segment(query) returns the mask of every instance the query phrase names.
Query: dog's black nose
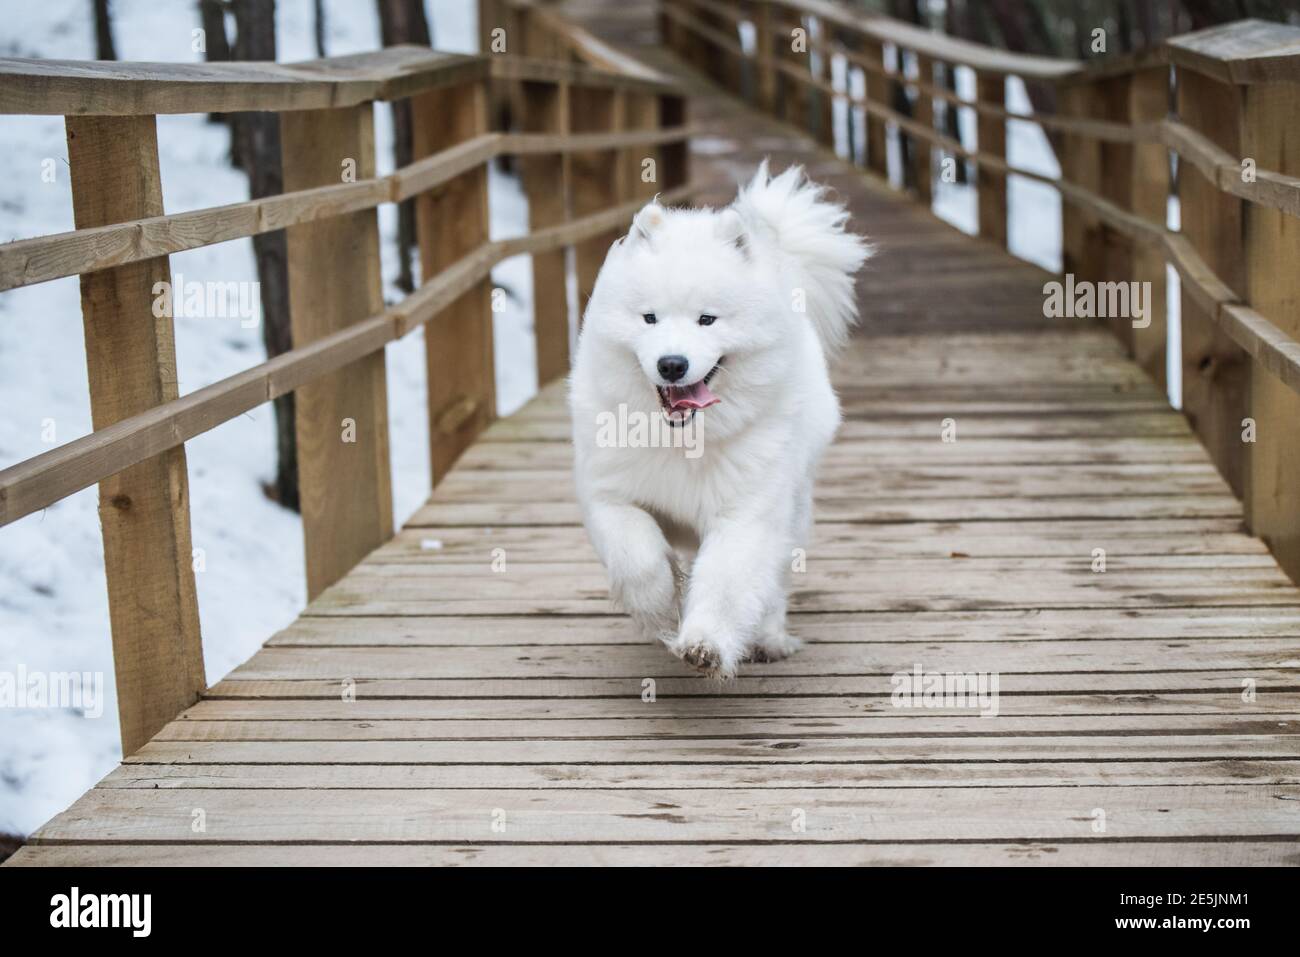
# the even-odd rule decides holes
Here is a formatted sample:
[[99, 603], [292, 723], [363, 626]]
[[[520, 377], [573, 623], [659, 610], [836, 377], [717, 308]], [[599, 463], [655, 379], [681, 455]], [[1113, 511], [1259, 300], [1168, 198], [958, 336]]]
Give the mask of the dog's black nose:
[[675, 382], [681, 379], [687, 372], [689, 363], [686, 357], [679, 355], [671, 355], [658, 358], [657, 368], [660, 375], [669, 382]]

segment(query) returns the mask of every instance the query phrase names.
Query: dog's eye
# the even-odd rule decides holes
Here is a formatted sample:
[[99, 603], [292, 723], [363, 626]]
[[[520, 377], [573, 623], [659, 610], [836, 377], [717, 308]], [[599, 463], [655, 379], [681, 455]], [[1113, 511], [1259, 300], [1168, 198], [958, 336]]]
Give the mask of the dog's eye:
[[704, 314], [699, 317], [698, 322], [700, 326], [709, 326], [713, 324], [717, 317], [713, 315]]
[[653, 313], [645, 313], [642, 317], [646, 324], [655, 324], [657, 321], [657, 316]]

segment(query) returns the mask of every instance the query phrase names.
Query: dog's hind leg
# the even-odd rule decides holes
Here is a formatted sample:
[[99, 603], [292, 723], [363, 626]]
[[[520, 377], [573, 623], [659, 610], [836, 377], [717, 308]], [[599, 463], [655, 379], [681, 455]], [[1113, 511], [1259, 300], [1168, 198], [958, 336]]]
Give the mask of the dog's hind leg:
[[788, 633], [786, 621], [786, 597], [782, 595], [778, 605], [766, 614], [756, 634], [748, 655], [748, 660], [757, 663], [765, 663], [778, 661], [790, 656], [802, 647], [802, 640]]
[[607, 571], [611, 594], [616, 604], [629, 614], [645, 637], [660, 641], [671, 641], [675, 636], [679, 623], [680, 584], [671, 548], [655, 518], [644, 510], [631, 504], [586, 503], [584, 519], [592, 542]]
[[756, 632], [748, 654], [748, 660], [758, 663], [775, 662], [790, 656], [802, 647], [802, 640], [788, 633], [786, 616], [791, 573], [802, 573], [806, 568], [806, 550], [812, 527], [813, 507], [810, 481], [795, 498], [791, 522], [791, 540], [797, 544], [791, 550], [790, 561], [783, 577], [781, 589], [765, 614]]

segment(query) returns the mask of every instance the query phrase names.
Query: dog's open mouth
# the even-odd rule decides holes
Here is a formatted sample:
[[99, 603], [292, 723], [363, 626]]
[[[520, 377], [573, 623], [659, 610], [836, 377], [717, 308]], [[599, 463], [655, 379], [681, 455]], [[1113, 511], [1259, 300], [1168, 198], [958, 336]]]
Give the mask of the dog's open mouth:
[[722, 401], [707, 387], [720, 367], [722, 359], [700, 380], [688, 386], [656, 386], [656, 391], [664, 416], [673, 427], [681, 427], [691, 420], [697, 410], [705, 408]]

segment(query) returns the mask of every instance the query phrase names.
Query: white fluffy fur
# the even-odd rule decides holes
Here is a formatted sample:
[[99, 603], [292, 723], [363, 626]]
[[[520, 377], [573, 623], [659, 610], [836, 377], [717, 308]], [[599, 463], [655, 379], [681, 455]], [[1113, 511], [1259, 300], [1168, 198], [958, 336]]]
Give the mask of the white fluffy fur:
[[[772, 178], [765, 163], [728, 209], [666, 209], [651, 203], [638, 214], [630, 233], [611, 248], [588, 304], [570, 384], [578, 496], [591, 540], [607, 569], [613, 595], [647, 636], [664, 641], [672, 652], [709, 674], [732, 677], [740, 661], [780, 659], [799, 646], [785, 629], [786, 595], [795, 549], [805, 547], [812, 518], [812, 483], [817, 464], [839, 425], [840, 411], [827, 372], [827, 359], [841, 346], [857, 316], [853, 276], [870, 253], [863, 239], [844, 230], [848, 213], [794, 167]], [[702, 455], [691, 459], [678, 447], [602, 447], [597, 440], [599, 416], [619, 408], [659, 417], [657, 360], [669, 354], [686, 356], [690, 366], [682, 384], [695, 383], [723, 359], [710, 385], [722, 402], [695, 413]], [[698, 325], [702, 313], [718, 316], [710, 326]]]

